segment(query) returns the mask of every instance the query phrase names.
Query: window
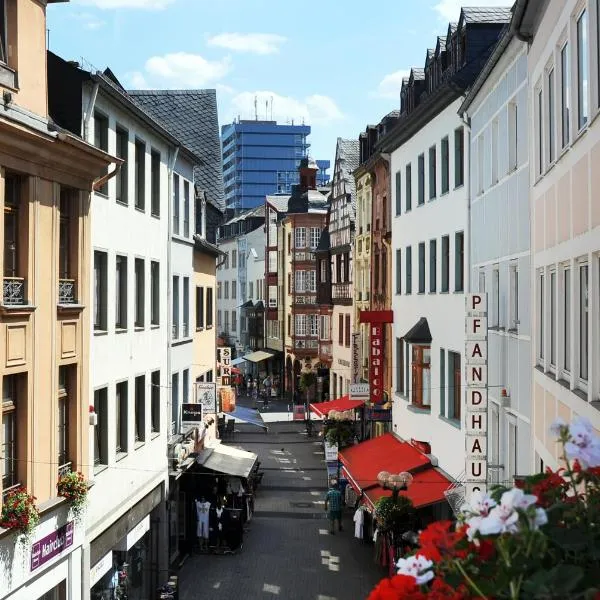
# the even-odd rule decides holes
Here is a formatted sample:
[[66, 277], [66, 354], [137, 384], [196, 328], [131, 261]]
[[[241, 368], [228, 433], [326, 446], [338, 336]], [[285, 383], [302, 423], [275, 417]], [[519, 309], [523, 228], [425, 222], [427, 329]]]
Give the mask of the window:
[[222, 297], [222, 282], [217, 282], [217, 299], [221, 299]]
[[124, 381], [116, 384], [115, 395], [115, 406], [116, 430], [115, 447], [117, 455], [128, 451], [128, 440], [127, 436], [128, 422], [128, 382]]
[[455, 130], [454, 135], [454, 167], [455, 187], [463, 186], [464, 182], [464, 128], [460, 127]]
[[295, 275], [294, 288], [296, 292], [302, 293], [306, 291], [306, 271], [302, 270], [296, 270]]
[[231, 285], [231, 295], [232, 299], [236, 299], [237, 297], [237, 282], [236, 280], [232, 280]]
[[423, 205], [425, 200], [425, 173], [424, 156], [422, 153], [418, 158], [418, 205]]
[[136, 193], [135, 208], [145, 212], [146, 184], [145, 179], [146, 167], [145, 163], [146, 159], [146, 145], [144, 141], [136, 138], [135, 145], [135, 181]]
[[189, 369], [184, 369], [182, 375], [182, 393], [183, 403], [189, 403]]
[[405, 395], [404, 367], [404, 342], [402, 338], [396, 338], [396, 391], [400, 394]]
[[213, 297], [214, 291], [212, 287], [208, 287], [206, 290], [206, 325], [207, 329], [213, 327]]
[[425, 281], [425, 243], [421, 242], [418, 247], [419, 275], [419, 293], [425, 293], [426, 286]]
[[345, 314], [345, 345], [346, 347], [350, 347], [351, 334], [351, 318], [349, 314]]
[[204, 328], [204, 288], [200, 286], [196, 286], [196, 329], [198, 330]]
[[561, 69], [561, 140], [563, 149], [569, 143], [570, 133], [570, 76], [569, 53], [569, 47], [566, 43], [562, 48], [560, 53]]
[[[189, 237], [190, 231], [190, 185], [189, 181], [185, 180], [183, 185], [184, 193], [184, 199], [183, 222], [183, 237]], [[235, 267], [235, 262], [233, 266]]]
[[565, 268], [563, 272], [563, 313], [564, 318], [563, 339], [563, 367], [566, 372], [571, 372], [571, 271], [569, 268]]
[[401, 173], [399, 169], [395, 175], [395, 213], [398, 217], [401, 213]]
[[180, 320], [179, 307], [180, 294], [179, 285], [179, 276], [173, 276], [173, 285], [172, 326], [172, 339], [175, 340], [179, 338], [179, 318]]
[[499, 121], [497, 118], [492, 121], [491, 142], [491, 185], [497, 184], [498, 180], [498, 166], [499, 158], [498, 154], [499, 148]]
[[[108, 117], [97, 111], [94, 112], [94, 145], [98, 148], [108, 153], [108, 140], [109, 122]], [[106, 182], [96, 191], [104, 195], [108, 195], [108, 183]]]
[[538, 290], [539, 296], [538, 317], [539, 321], [538, 336], [538, 356], [542, 361], [544, 357], [544, 328], [545, 324], [544, 313], [545, 308], [544, 295], [544, 275], [543, 272], [538, 275]]
[[160, 216], [161, 171], [161, 155], [157, 150], [151, 149], [151, 212], [152, 216]]
[[450, 255], [449, 236], [442, 236], [442, 271], [441, 292], [449, 292], [449, 269]]
[[189, 337], [189, 302], [190, 298], [189, 281], [189, 277], [183, 277], [183, 288], [182, 292], [183, 296], [183, 337], [185, 338]]
[[536, 92], [537, 100], [536, 110], [537, 114], [536, 116], [537, 134], [537, 173], [542, 175], [544, 167], [544, 150], [543, 143], [544, 139], [543, 124], [543, 93], [541, 89]]
[[[26, 391], [26, 373], [16, 375], [4, 375], [3, 380], [2, 427], [3, 431], [2, 444], [2, 462], [3, 466], [2, 479], [2, 485], [4, 492], [8, 488], [18, 484], [19, 470], [19, 438], [18, 424], [19, 399], [25, 397]], [[24, 439], [26, 439], [26, 432], [22, 431]]]
[[229, 311], [225, 310], [224, 313], [224, 325], [223, 327], [225, 332], [228, 333], [229, 333], [230, 329], [229, 320]]
[[500, 328], [501, 322], [500, 315], [501, 311], [500, 300], [500, 273], [498, 265], [496, 265], [493, 271], [493, 279], [492, 284], [494, 316], [494, 321], [495, 327]]
[[296, 227], [294, 231], [294, 247], [297, 249], [302, 249], [306, 247], [306, 227]]
[[127, 130], [117, 125], [116, 130], [116, 156], [124, 161], [121, 165], [119, 171], [116, 176], [116, 201], [126, 205], [128, 204], [128, 184], [129, 138], [129, 134]]
[[428, 346], [412, 345], [412, 404], [425, 408], [430, 408], [430, 394], [431, 390], [430, 381], [430, 349]]
[[127, 257], [118, 255], [116, 257], [116, 266], [115, 283], [116, 287], [115, 292], [115, 325], [117, 329], [127, 329], [127, 261]]
[[[490, 411], [490, 424], [488, 430], [489, 440], [488, 444], [490, 449], [489, 458], [490, 465], [499, 465], [500, 460], [499, 456], [499, 440], [500, 436], [499, 415], [499, 407], [495, 403], [491, 402], [489, 403]], [[499, 483], [498, 470], [496, 469], [492, 469], [490, 475], [490, 479], [492, 483]]]
[[308, 315], [308, 319], [309, 333], [310, 336], [317, 337], [318, 335], [319, 319], [318, 315]]
[[233, 249], [231, 255], [231, 267], [234, 269], [238, 268], [237, 267], [237, 250]]
[[429, 293], [436, 293], [437, 275], [437, 242], [434, 238], [434, 240], [430, 240], [429, 247], [430, 245], [429, 260]]
[[435, 198], [437, 194], [436, 187], [437, 170], [436, 153], [436, 146], [429, 147], [429, 198], [430, 200]]
[[306, 271], [307, 279], [307, 291], [314, 292], [316, 292], [316, 270]]
[[268, 292], [269, 296], [268, 299], [269, 307], [277, 307], [277, 286], [275, 285], [269, 285], [268, 288]]
[[151, 261], [151, 325], [159, 325], [160, 321], [160, 268], [159, 263], [155, 261]]
[[513, 101], [508, 104], [508, 130], [509, 158], [508, 170], [509, 172], [516, 169], [518, 165], [518, 111], [516, 102]]
[[145, 388], [145, 375], [135, 377], [135, 442], [144, 442], [145, 440], [146, 401], [145, 396], [146, 389]]
[[254, 293], [254, 284], [253, 282], [249, 282], [249, 290], [248, 299], [251, 300], [253, 299]]
[[411, 165], [410, 163], [406, 165], [405, 174], [405, 211], [410, 211], [412, 207], [412, 180]]
[[135, 270], [135, 327], [144, 327], [145, 323], [145, 260], [136, 257], [134, 266]]
[[554, 131], [555, 123], [554, 78], [554, 68], [552, 68], [547, 75], [547, 93], [548, 97], [547, 116], [548, 148], [548, 163], [551, 164], [555, 158], [555, 138]]
[[518, 329], [519, 321], [519, 274], [517, 265], [515, 264], [509, 266], [510, 288], [510, 328], [516, 331]]
[[107, 402], [108, 392], [108, 388], [105, 387], [94, 391], [94, 410], [97, 416], [97, 422], [94, 433], [94, 468], [108, 464], [108, 421], [107, 417], [108, 413]]
[[338, 321], [338, 341], [339, 345], [343, 345], [344, 341], [344, 316], [341, 314], [339, 314]]
[[2, 2], [0, 9], [0, 62], [7, 63], [8, 59], [8, 44], [7, 37], [8, 39], [7, 25], [6, 2]]
[[171, 422], [171, 434], [174, 435], [178, 431], [179, 415], [180, 408], [179, 407], [179, 374], [173, 372], [171, 382], [171, 405], [172, 409]]
[[579, 266], [579, 360], [579, 376], [581, 380], [588, 381], [588, 342], [589, 320], [589, 311], [588, 294], [589, 292], [588, 267], [587, 263]]
[[588, 43], [587, 14], [585, 9], [577, 20], [576, 30], [577, 38], [577, 56], [578, 100], [578, 126], [580, 130], [587, 122], [588, 118], [588, 85], [589, 81], [588, 72], [589, 68], [588, 61], [589, 60], [588, 53], [589, 48]]
[[440, 415], [446, 416], [446, 353], [444, 348], [440, 348], [440, 369], [439, 373], [440, 381]]
[[456, 420], [460, 422], [461, 416], [461, 405], [462, 401], [461, 390], [461, 357], [459, 353], [448, 351], [448, 418]]
[[94, 331], [107, 331], [107, 256], [106, 252], [94, 251]]
[[441, 193], [444, 194], [449, 191], [449, 141], [447, 136], [442, 139], [441, 144], [441, 159], [442, 163], [441, 176]]
[[173, 199], [172, 197], [173, 205], [172, 215], [173, 223], [173, 233], [179, 236], [180, 228], [180, 179], [178, 175], [174, 173], [173, 178]]
[[70, 459], [69, 436], [69, 418], [71, 391], [72, 388], [70, 379], [71, 375], [71, 367], [59, 366], [58, 389], [58, 425], [57, 429], [58, 445], [58, 458], [59, 474], [61, 471], [61, 467], [65, 467], [70, 468], [69, 457]]
[[217, 326], [220, 328], [222, 324], [222, 315], [221, 310], [218, 310], [217, 313]]
[[229, 281], [225, 281], [224, 284], [224, 299], [229, 299]]
[[483, 194], [485, 188], [484, 175], [484, 157], [485, 135], [485, 131], [478, 136], [477, 142], [477, 190], [478, 194]]
[[401, 253], [401, 249], [397, 248], [396, 251], [396, 294], [401, 294], [401, 276], [402, 272]]
[[507, 461], [507, 479], [509, 485], [513, 485], [515, 476], [517, 475], [517, 463], [518, 449], [517, 426], [513, 416], [509, 416], [508, 425], [508, 433], [507, 448], [508, 452]]
[[[295, 315], [295, 336], [306, 336], [307, 333], [306, 328], [306, 319], [307, 315]], [[339, 343], [343, 343], [342, 339]], [[343, 327], [342, 332], [343, 334]]]
[[151, 433], [156, 433], [160, 432], [160, 414], [161, 410], [160, 401], [161, 394], [160, 375], [160, 370], [151, 372]]
[[556, 272], [552, 271], [550, 274], [550, 300], [549, 304], [550, 314], [550, 363], [552, 367], [556, 367], [556, 289]]
[[318, 227], [311, 227], [310, 230], [310, 245], [311, 249], [316, 249], [319, 243], [321, 234], [321, 229]]
[[231, 331], [236, 333], [237, 329], [237, 314], [235, 310], [231, 310]]
[[406, 264], [405, 268], [406, 274], [405, 290], [405, 294], [412, 294], [412, 249], [409, 245], [405, 250], [405, 258]]
[[462, 292], [464, 289], [464, 232], [459, 232], [455, 234], [455, 291]]

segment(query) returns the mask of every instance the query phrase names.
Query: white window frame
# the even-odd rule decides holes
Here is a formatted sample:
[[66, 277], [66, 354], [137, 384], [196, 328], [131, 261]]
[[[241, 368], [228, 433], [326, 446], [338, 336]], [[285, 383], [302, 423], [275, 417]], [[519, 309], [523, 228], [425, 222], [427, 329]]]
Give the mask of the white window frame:
[[306, 320], [307, 315], [302, 314], [300, 315], [295, 315], [295, 330], [294, 332], [296, 336], [307, 336], [307, 318]]
[[[577, 291], [576, 295], [577, 301], [577, 330], [576, 362], [577, 368], [576, 379], [578, 388], [587, 393], [590, 379], [590, 348], [589, 337], [591, 321], [590, 314], [590, 266], [587, 259], [577, 260]], [[584, 300], [582, 297], [582, 269], [587, 267], [587, 287], [585, 304], [587, 316], [586, 335], [586, 357], [587, 365], [586, 378], [583, 377], [581, 368], [582, 364], [582, 338], [581, 334], [582, 324], [582, 308]]]
[[[558, 306], [560, 315], [558, 336], [560, 341], [560, 350], [558, 358], [560, 362], [559, 372], [562, 379], [570, 382], [571, 377], [573, 352], [572, 346], [573, 318], [573, 295], [572, 293], [573, 271], [569, 262], [560, 266], [560, 272], [559, 289], [560, 289]], [[569, 281], [567, 282], [567, 272]]]
[[509, 328], [515, 331], [518, 331], [520, 322], [519, 319], [519, 271], [517, 262], [514, 262], [509, 265], [509, 296], [510, 300], [509, 323]]
[[302, 249], [306, 248], [306, 227], [295, 227], [294, 232], [294, 249]]
[[298, 293], [304, 293], [306, 290], [306, 271], [302, 270], [296, 270], [294, 274], [294, 291]]
[[321, 229], [318, 227], [311, 227], [310, 230], [310, 248], [312, 249], [316, 249], [319, 243], [321, 234]]

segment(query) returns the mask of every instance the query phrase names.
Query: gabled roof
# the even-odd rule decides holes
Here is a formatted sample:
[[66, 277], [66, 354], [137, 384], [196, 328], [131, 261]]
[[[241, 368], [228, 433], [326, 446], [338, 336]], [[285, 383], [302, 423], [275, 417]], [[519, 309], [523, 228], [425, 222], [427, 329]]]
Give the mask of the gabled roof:
[[463, 7], [461, 10], [458, 26], [459, 29], [466, 23], [506, 23], [510, 22], [512, 13], [510, 7]]
[[438, 57], [440, 56], [440, 53], [446, 50], [446, 36], [438, 36], [435, 51], [435, 56]]
[[411, 77], [413, 81], [422, 81], [426, 78], [425, 77], [424, 69], [422, 68], [413, 67], [412, 69], [411, 67], [410, 79]]
[[338, 161], [341, 161], [342, 177], [345, 182], [346, 191], [350, 193], [353, 213], [355, 209], [356, 194], [355, 181], [353, 174], [354, 170], [360, 165], [360, 145], [358, 139], [349, 139], [337, 138], [336, 155], [334, 166], [334, 175]]
[[435, 54], [435, 49], [429, 48], [428, 48], [426, 53], [425, 66], [426, 67], [427, 67], [430, 61], [431, 61]]
[[287, 212], [288, 208], [288, 204], [290, 199], [290, 195], [267, 195], [266, 198], [267, 203], [271, 205], [274, 209], [281, 213]]
[[162, 122], [170, 132], [202, 159], [202, 163], [195, 171], [195, 181], [207, 192], [208, 200], [220, 209], [224, 210], [224, 195], [222, 171], [222, 161], [216, 97], [216, 91], [212, 89], [201, 89], [199, 90], [133, 90], [128, 92], [133, 99], [155, 118]]
[[457, 28], [457, 24], [456, 22], [452, 22], [448, 24], [448, 28], [445, 42], [446, 46], [446, 50], [448, 51], [452, 40], [453, 34], [456, 32]]

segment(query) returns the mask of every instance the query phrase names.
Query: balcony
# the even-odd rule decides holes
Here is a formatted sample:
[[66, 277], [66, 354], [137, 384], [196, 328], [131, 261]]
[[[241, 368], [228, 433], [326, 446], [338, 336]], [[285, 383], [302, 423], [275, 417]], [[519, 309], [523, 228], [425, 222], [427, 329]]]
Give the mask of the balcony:
[[4, 305], [13, 306], [25, 305], [25, 279], [16, 277], [4, 277], [3, 292], [3, 301]]
[[317, 297], [315, 293], [310, 294], [300, 293], [298, 292], [294, 294], [293, 305], [313, 305], [317, 303]]
[[76, 281], [72, 279], [59, 279], [58, 294], [58, 304], [76, 304]]
[[332, 283], [332, 301], [337, 304], [351, 305], [352, 301], [352, 285], [349, 281], [344, 283]]
[[293, 342], [293, 349], [294, 353], [298, 358], [307, 357], [312, 357], [316, 358], [318, 355], [318, 349], [319, 345], [318, 340], [315, 335], [315, 338], [299, 337], [294, 337]]

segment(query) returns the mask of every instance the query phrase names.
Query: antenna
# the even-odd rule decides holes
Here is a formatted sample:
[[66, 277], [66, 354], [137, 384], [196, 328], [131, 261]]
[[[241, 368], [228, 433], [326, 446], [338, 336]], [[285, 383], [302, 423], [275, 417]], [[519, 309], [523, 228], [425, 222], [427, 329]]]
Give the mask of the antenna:
[[255, 95], [254, 103], [255, 115], [255, 120], [258, 120], [257, 105], [257, 96]]
[[271, 107], [270, 116], [270, 120], [273, 120], [273, 96], [271, 96]]
[[265, 102], [265, 120], [268, 120], [268, 99], [266, 99]]

